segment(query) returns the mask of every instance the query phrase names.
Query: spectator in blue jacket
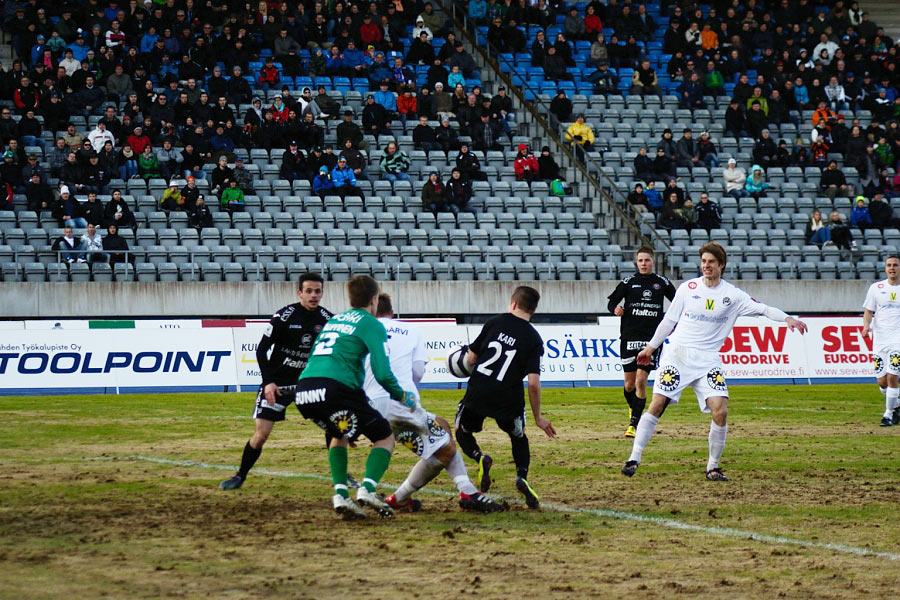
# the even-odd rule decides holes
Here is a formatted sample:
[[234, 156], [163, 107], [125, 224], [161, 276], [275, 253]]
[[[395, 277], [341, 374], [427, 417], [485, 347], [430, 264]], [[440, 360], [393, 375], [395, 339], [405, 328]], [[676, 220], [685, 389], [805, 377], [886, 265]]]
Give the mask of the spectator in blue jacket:
[[870, 216], [865, 197], [861, 196], [856, 196], [856, 205], [852, 211], [851, 216], [851, 226], [863, 230], [867, 228], [871, 228], [873, 224]]
[[388, 83], [384, 81], [379, 83], [379, 90], [373, 93], [375, 102], [383, 107], [387, 111], [390, 113], [397, 113], [397, 102], [393, 92], [388, 89]]
[[322, 165], [319, 169], [319, 173], [313, 178], [313, 191], [324, 200], [324, 196], [333, 194], [334, 186], [332, 178], [326, 165]]
[[353, 169], [348, 165], [346, 157], [342, 155], [338, 159], [337, 164], [331, 172], [331, 178], [333, 187], [336, 194], [342, 197], [349, 196], [362, 197], [363, 193], [357, 185], [357, 181]]
[[477, 25], [485, 25], [487, 22], [487, 4], [485, 0], [470, 0], [468, 7], [468, 18]]
[[390, 80], [392, 75], [390, 68], [384, 60], [384, 54], [381, 52], [376, 52], [374, 61], [369, 69], [369, 75], [370, 89], [376, 89], [382, 80]]

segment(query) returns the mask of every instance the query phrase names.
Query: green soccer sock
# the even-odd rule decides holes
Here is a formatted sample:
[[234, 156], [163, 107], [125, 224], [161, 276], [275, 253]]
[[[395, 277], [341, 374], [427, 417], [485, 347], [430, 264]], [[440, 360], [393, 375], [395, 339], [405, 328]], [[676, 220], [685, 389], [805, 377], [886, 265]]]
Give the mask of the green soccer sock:
[[389, 465], [391, 457], [391, 452], [384, 448], [374, 447], [368, 456], [366, 463], [365, 475], [362, 484], [369, 492], [374, 492], [378, 483], [386, 471]]
[[347, 485], [348, 459], [348, 448], [340, 446], [336, 446], [329, 449], [328, 457], [335, 493], [347, 498], [349, 497]]

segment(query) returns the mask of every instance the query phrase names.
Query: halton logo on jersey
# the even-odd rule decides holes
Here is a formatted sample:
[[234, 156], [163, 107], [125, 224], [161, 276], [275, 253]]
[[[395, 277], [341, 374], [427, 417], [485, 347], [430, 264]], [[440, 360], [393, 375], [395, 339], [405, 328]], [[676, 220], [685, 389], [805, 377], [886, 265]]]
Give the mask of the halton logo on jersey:
[[680, 373], [676, 367], [670, 365], [663, 368], [659, 374], [657, 384], [663, 391], [673, 391], [680, 385]]
[[873, 366], [876, 376], [880, 376], [884, 370], [884, 362], [882, 358], [878, 355], [874, 355], [873, 362]]
[[353, 412], [346, 410], [342, 410], [332, 414], [329, 418], [331, 422], [344, 437], [349, 439], [354, 437], [356, 433], [358, 425], [358, 418]]
[[723, 371], [717, 367], [710, 370], [707, 375], [707, 382], [715, 391], [727, 391], [727, 386]]
[[424, 444], [420, 435], [410, 430], [405, 430], [396, 435], [396, 439], [398, 442], [410, 450], [418, 456], [421, 456], [424, 450]]

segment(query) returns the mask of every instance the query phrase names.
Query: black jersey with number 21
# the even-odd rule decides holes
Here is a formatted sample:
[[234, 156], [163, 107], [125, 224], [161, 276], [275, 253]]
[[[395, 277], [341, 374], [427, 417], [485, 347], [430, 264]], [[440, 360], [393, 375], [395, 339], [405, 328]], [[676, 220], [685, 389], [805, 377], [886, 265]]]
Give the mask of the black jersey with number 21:
[[491, 318], [486, 322], [478, 336], [468, 347], [478, 356], [463, 402], [477, 412], [487, 416], [501, 415], [506, 413], [519, 414], [524, 408], [523, 379], [530, 373], [540, 373], [540, 359], [543, 354], [543, 341], [530, 322], [508, 313]]

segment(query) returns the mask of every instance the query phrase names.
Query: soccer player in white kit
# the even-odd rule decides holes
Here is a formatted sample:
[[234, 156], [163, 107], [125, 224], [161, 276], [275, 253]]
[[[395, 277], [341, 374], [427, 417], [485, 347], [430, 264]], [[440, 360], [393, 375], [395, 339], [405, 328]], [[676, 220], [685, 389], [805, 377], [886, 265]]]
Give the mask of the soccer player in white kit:
[[[421, 509], [421, 501], [412, 498], [412, 494], [437, 476], [445, 468], [460, 492], [459, 505], [464, 509], [487, 513], [505, 510], [504, 506], [493, 501], [478, 491], [469, 478], [462, 457], [457, 451], [447, 422], [426, 411], [419, 403], [411, 413], [405, 406], [394, 401], [375, 379], [367, 358], [365, 383], [363, 388], [371, 406], [385, 417], [392, 427], [396, 441], [404, 445], [420, 458], [396, 492], [384, 500], [393, 508], [415, 512]], [[388, 333], [387, 347], [391, 370], [404, 390], [415, 391], [424, 374], [427, 360], [424, 338], [421, 329], [412, 324], [395, 320], [390, 295], [379, 294], [376, 315]]]
[[885, 394], [885, 410], [880, 425], [885, 426], [897, 425], [900, 421], [900, 388], [898, 384], [900, 380], [900, 257], [892, 255], [885, 259], [885, 271], [887, 278], [871, 285], [865, 297], [862, 336], [873, 336], [874, 371], [877, 381]]
[[660, 417], [670, 403], [677, 404], [684, 388], [693, 387], [702, 413], [712, 413], [709, 437], [709, 455], [705, 477], [712, 481], [729, 481], [718, 466], [727, 437], [727, 409], [728, 391], [718, 352], [738, 317], [763, 315], [775, 321], [785, 322], [792, 331], [796, 329], [803, 333], [807, 330], [806, 324], [777, 309], [758, 302], [743, 291], [720, 278], [728, 260], [724, 248], [715, 241], [700, 247], [702, 277], [685, 281], [678, 287], [675, 297], [650, 342], [637, 356], [638, 364], [648, 364], [653, 354], [669, 337], [669, 344], [664, 347], [658, 368], [650, 407], [641, 418], [636, 431], [631, 456], [622, 469], [623, 474], [630, 477], [636, 472], [644, 448], [652, 436]]

